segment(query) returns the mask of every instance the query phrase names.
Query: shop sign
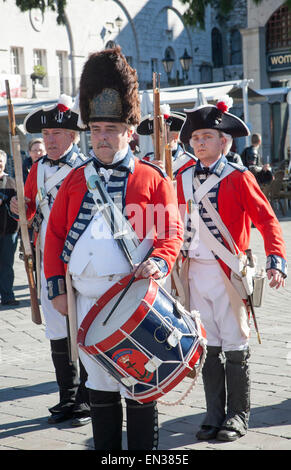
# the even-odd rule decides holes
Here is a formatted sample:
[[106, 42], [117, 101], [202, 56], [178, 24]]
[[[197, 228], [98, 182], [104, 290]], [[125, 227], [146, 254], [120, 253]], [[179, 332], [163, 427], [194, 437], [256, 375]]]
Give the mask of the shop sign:
[[281, 51], [274, 53], [269, 53], [267, 57], [268, 69], [270, 71], [277, 71], [282, 70], [291, 69], [291, 48], [289, 51], [279, 52]]

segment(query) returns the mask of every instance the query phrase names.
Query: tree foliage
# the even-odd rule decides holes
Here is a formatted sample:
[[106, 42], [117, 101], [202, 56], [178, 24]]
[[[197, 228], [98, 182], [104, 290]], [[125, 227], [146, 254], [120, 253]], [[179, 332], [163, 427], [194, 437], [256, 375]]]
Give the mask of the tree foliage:
[[[65, 8], [67, 4], [67, 0], [15, 0], [17, 7], [23, 12], [31, 10], [35, 8], [40, 9], [43, 13], [47, 9], [57, 12], [57, 24], [64, 24], [65, 20]], [[2, 0], [5, 1], [7, 0]]]
[[[235, 0], [179, 0], [182, 4], [186, 5], [186, 10], [184, 14], [184, 20], [187, 25], [203, 28], [205, 27], [205, 8], [209, 5], [217, 9], [221, 15], [227, 15], [232, 9]], [[38, 7], [43, 13], [47, 8], [57, 12], [57, 24], [64, 24], [65, 20], [65, 10], [68, 0], [14, 0], [19, 9], [24, 12]], [[263, 0], [252, 0], [258, 6]], [[286, 3], [291, 9], [291, 0], [287, 0]]]
[[[205, 8], [209, 5], [217, 9], [218, 12], [222, 15], [227, 15], [232, 9], [234, 5], [235, 0], [180, 0], [187, 8], [184, 14], [184, 20], [187, 25], [195, 27], [205, 28]], [[264, 1], [262, 0], [252, 0], [255, 5], [258, 5]], [[287, 0], [286, 3], [291, 9], [291, 0]]]

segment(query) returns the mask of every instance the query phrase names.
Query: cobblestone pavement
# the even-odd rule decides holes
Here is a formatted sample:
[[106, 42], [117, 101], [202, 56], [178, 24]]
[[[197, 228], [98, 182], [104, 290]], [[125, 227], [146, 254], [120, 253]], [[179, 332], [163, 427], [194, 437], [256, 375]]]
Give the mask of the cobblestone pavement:
[[[252, 386], [251, 399], [252, 407], [249, 430], [246, 436], [232, 443], [225, 443], [214, 441], [205, 442], [197, 441], [195, 436], [205, 412], [205, 403], [201, 375], [191, 393], [177, 406], [159, 405], [160, 437], [159, 449], [164, 450], [270, 450], [291, 450], [291, 288], [290, 279], [283, 290], [273, 291], [268, 287], [264, 307], [257, 309], [257, 318], [263, 344], [258, 344], [253, 324], [251, 342], [251, 372]], [[78, 428], [71, 428], [68, 422], [57, 425], [47, 424], [48, 408], [57, 402], [58, 396], [49, 348], [49, 343], [44, 334], [44, 327], [33, 324], [30, 319], [29, 294], [23, 264], [16, 255], [15, 264], [15, 293], [20, 305], [16, 308], [0, 309], [0, 450], [92, 450], [93, 446], [91, 425]], [[289, 266], [291, 265], [291, 213], [280, 220], [287, 245]], [[252, 228], [252, 247], [263, 266], [265, 262], [262, 239], [257, 230]], [[187, 378], [166, 396], [165, 400], [173, 402], [179, 399], [191, 385], [191, 379]]]

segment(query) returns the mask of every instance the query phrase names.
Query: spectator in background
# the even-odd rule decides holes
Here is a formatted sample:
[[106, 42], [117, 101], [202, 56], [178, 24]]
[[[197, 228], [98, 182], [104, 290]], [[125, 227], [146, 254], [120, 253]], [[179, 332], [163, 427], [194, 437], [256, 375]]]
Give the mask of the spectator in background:
[[229, 162], [238, 164], [239, 165], [243, 166], [243, 163], [239, 154], [231, 150], [233, 143], [233, 139], [231, 135], [229, 134], [224, 133], [224, 136], [226, 140], [226, 143], [224, 148], [223, 151], [224, 156], [226, 157]]
[[28, 150], [29, 156], [25, 158], [24, 162], [23, 163], [23, 175], [24, 183], [26, 180], [28, 175], [31, 168], [32, 164], [36, 162], [38, 159], [46, 154], [45, 146], [42, 138], [34, 138], [29, 142], [28, 146]]
[[13, 291], [14, 273], [13, 267], [14, 261], [14, 256], [17, 244], [18, 224], [10, 215], [9, 206], [10, 200], [16, 193], [15, 180], [6, 174], [4, 171], [7, 161], [7, 154], [2, 150], [0, 150], [0, 286], [1, 302], [2, 306], [17, 305], [20, 303], [15, 299]]
[[243, 164], [253, 173], [259, 185], [268, 184], [273, 180], [273, 176], [271, 168], [269, 164], [262, 164], [262, 160], [259, 149], [261, 145], [261, 134], [252, 134], [251, 141], [251, 146], [245, 148], [243, 151], [241, 156]]

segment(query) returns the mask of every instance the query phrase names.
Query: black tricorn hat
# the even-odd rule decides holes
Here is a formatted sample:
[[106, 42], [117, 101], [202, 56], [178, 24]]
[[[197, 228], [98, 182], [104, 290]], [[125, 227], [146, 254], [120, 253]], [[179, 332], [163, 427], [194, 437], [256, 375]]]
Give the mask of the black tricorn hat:
[[72, 98], [64, 94], [62, 94], [59, 99], [58, 104], [46, 107], [41, 107], [33, 111], [27, 115], [24, 121], [24, 127], [27, 132], [32, 133], [41, 133], [42, 129], [47, 128], [59, 128], [78, 131], [83, 130], [78, 127], [78, 114], [72, 111], [73, 103]]
[[83, 123], [87, 126], [89, 122], [98, 121], [105, 121], [122, 122], [131, 125], [137, 125], [140, 120], [140, 101], [138, 91], [138, 83], [136, 70], [130, 67], [121, 51], [121, 48], [118, 46], [114, 48], [91, 54], [84, 66], [80, 80], [79, 101], [80, 112]]
[[[164, 113], [164, 120], [168, 123], [170, 127], [170, 131], [175, 131], [179, 132], [183, 125], [186, 119], [186, 115], [182, 113], [169, 111], [169, 113]], [[149, 135], [153, 134], [154, 130], [154, 124], [153, 115], [146, 115], [141, 121], [139, 125], [135, 131], [140, 135]], [[161, 112], [163, 112], [162, 105], [161, 108]]]
[[227, 112], [227, 107], [223, 101], [219, 101], [216, 106], [214, 105], [204, 105], [192, 110], [186, 111], [186, 120], [182, 128], [180, 135], [180, 139], [183, 143], [188, 144], [191, 138], [193, 131], [203, 129], [214, 129], [229, 134], [233, 137], [241, 137], [250, 135], [250, 132], [247, 126], [241, 119], [234, 115]]

